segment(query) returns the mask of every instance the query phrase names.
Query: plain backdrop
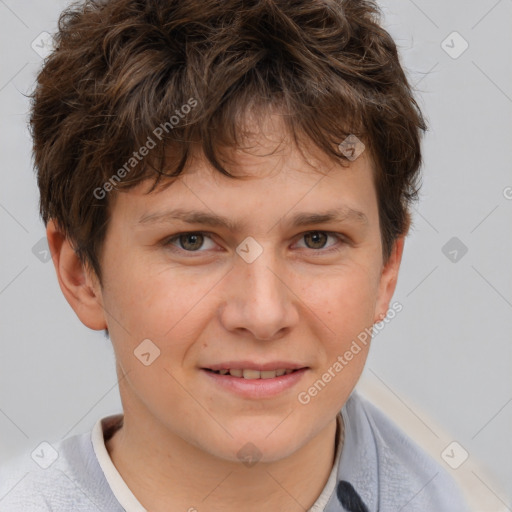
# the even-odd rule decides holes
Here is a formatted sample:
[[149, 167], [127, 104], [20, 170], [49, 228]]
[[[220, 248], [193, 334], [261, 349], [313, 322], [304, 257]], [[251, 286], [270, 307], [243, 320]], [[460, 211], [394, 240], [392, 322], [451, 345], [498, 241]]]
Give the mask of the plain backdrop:
[[[423, 185], [420, 202], [414, 208], [414, 225], [407, 240], [395, 299], [403, 305], [403, 310], [375, 337], [365, 373], [407, 407], [445, 446], [455, 440], [475, 460], [480, 462], [486, 476], [475, 474], [475, 483], [494, 495], [496, 500], [512, 508], [512, 155], [512, 1], [387, 0], [379, 2], [385, 15], [384, 24], [397, 42], [405, 68], [430, 127], [424, 141]], [[28, 98], [45, 50], [45, 32], [54, 32], [58, 14], [68, 3], [60, 0], [30, 1], [0, 0], [0, 147], [1, 151], [0, 224], [1, 243], [0, 290], [0, 460], [4, 461], [21, 452], [34, 449], [43, 439], [50, 442], [89, 430], [98, 418], [121, 410], [111, 345], [102, 333], [90, 331], [79, 322], [58, 288], [53, 265], [44, 250], [44, 227], [38, 216], [38, 193], [31, 160], [31, 143], [27, 128]]]

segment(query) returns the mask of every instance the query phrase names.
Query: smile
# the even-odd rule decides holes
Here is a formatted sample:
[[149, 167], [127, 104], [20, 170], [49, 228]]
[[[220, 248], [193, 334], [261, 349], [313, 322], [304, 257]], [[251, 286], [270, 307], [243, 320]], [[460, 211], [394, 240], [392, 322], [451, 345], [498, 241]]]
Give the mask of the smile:
[[268, 399], [282, 394], [297, 386], [309, 369], [308, 367], [294, 368], [261, 369], [245, 368], [228, 368], [227, 367], [214, 369], [208, 368], [201, 368], [202, 373], [208, 379], [209, 383], [218, 389], [241, 398], [248, 399]]
[[269, 379], [290, 374], [298, 370], [290, 369], [285, 369], [269, 370], [263, 371], [251, 369], [223, 369], [218, 371], [207, 369], [207, 370], [220, 375], [228, 375], [235, 377], [247, 379]]

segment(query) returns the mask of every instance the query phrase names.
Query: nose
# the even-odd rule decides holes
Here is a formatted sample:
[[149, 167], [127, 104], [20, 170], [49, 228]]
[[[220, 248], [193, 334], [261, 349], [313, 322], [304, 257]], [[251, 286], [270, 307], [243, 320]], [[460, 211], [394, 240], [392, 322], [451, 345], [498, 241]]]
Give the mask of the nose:
[[236, 258], [233, 269], [226, 277], [224, 285], [226, 299], [220, 310], [220, 321], [226, 329], [232, 332], [244, 332], [257, 340], [271, 340], [282, 336], [298, 323], [299, 315], [297, 308], [297, 299], [287, 278], [289, 274], [271, 253], [270, 249], [265, 251], [254, 261], [249, 263], [240, 257]]

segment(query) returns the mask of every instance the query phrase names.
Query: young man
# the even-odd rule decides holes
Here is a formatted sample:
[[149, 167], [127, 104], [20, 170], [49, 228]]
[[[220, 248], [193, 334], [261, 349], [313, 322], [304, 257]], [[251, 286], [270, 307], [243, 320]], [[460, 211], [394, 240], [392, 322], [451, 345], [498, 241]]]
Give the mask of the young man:
[[75, 6], [61, 17], [55, 50], [38, 76], [31, 119], [42, 212], [61, 290], [81, 321], [91, 329], [106, 330], [114, 346], [123, 413], [98, 420], [92, 432], [55, 443], [58, 458], [40, 469], [29, 459], [3, 471], [0, 508], [4, 511], [316, 511], [462, 511], [468, 510], [449, 476], [399, 431], [385, 416], [353, 391], [368, 355], [372, 325], [386, 317], [395, 287], [409, 221], [409, 204], [417, 196], [421, 131], [427, 129], [402, 69], [392, 37], [379, 26], [377, 5], [369, 1], [193, 0], [159, 1], [112, 0]]

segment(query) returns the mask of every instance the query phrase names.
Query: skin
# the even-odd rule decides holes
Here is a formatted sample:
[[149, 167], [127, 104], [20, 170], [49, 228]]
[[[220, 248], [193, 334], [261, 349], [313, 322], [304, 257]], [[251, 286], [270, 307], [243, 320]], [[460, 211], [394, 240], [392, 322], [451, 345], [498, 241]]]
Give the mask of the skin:
[[[346, 402], [363, 369], [369, 345], [365, 347], [305, 406], [296, 398], [324, 374], [360, 333], [385, 316], [394, 292], [405, 238], [396, 241], [390, 258], [384, 265], [372, 165], [367, 151], [345, 168], [306, 143], [300, 152], [290, 141], [278, 119], [269, 118], [263, 130], [256, 129], [246, 135], [249, 149], [231, 150], [229, 155], [238, 172], [251, 176], [244, 181], [231, 179], [212, 170], [200, 155], [190, 162], [186, 172], [165, 189], [146, 194], [150, 182], [111, 197], [111, 218], [100, 260], [103, 275], [101, 286], [93, 273], [80, 264], [68, 240], [49, 222], [47, 233], [61, 289], [82, 323], [95, 330], [108, 328], [115, 352], [125, 424], [106, 445], [113, 462], [138, 500], [149, 510], [250, 511], [271, 510], [304, 511], [314, 503], [325, 485], [333, 464], [336, 415]], [[297, 361], [309, 368], [294, 387], [268, 399], [244, 399], [214, 385], [201, 368], [222, 361], [245, 359], [259, 362], [277, 360]], [[173, 208], [193, 209], [225, 216], [243, 225], [238, 231], [178, 221], [137, 223], [141, 217]], [[354, 219], [295, 227], [289, 221], [298, 212], [321, 212], [344, 205], [365, 214], [366, 223]], [[160, 356], [146, 367], [133, 353], [143, 339], [150, 339], [160, 350]], [[249, 264], [235, 252], [237, 247], [249, 235], [262, 246], [262, 254]], [[249, 441], [261, 452], [261, 460], [251, 468], [241, 463], [236, 453]], [[177, 233], [208, 231], [202, 242], [170, 240]], [[304, 235], [318, 231], [316, 240]]]

